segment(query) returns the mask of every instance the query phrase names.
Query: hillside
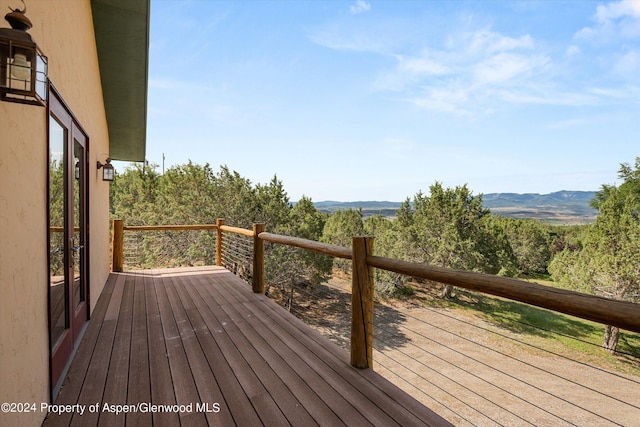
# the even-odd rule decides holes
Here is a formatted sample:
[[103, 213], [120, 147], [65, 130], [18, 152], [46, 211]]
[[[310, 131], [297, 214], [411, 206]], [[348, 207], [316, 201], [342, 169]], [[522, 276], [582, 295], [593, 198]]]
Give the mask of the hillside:
[[330, 213], [340, 210], [355, 209], [362, 208], [364, 218], [365, 217], [377, 215], [382, 215], [386, 217], [394, 217], [402, 202], [378, 201], [363, 201], [349, 202], [327, 201], [322, 201], [320, 202], [314, 202], [314, 206], [321, 212]]
[[533, 193], [528, 194], [496, 193], [483, 195], [484, 205], [490, 209], [492, 213], [514, 218], [529, 218], [552, 223], [569, 223], [576, 224], [593, 222], [598, 212], [588, 204], [595, 196], [595, 192], [583, 191], [560, 191], [544, 195]]
[[[521, 219], [526, 218], [535, 219], [540, 221], [558, 224], [574, 224], [589, 223], [595, 221], [597, 211], [589, 206], [589, 202], [595, 197], [595, 191], [560, 191], [548, 194], [528, 193], [523, 194], [513, 193], [491, 193], [483, 195], [484, 206], [490, 209], [492, 213], [508, 217]], [[379, 201], [360, 201], [352, 202], [322, 201], [313, 203], [319, 211], [330, 213], [338, 210], [355, 209], [361, 208], [364, 216], [381, 215], [389, 217], [393, 217], [400, 206], [401, 202]]]

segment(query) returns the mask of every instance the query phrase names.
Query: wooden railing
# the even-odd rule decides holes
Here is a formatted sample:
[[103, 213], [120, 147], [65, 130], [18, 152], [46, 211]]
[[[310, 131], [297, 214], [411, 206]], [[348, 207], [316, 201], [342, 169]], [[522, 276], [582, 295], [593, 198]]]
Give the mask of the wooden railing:
[[217, 230], [216, 253], [216, 265], [222, 265], [224, 232], [239, 234], [253, 238], [253, 264], [252, 287], [254, 292], [264, 293], [264, 241], [295, 247], [340, 258], [352, 260], [351, 360], [353, 367], [372, 368], [373, 332], [373, 302], [374, 292], [373, 267], [414, 277], [430, 280], [501, 297], [631, 331], [640, 333], [640, 305], [624, 301], [618, 301], [581, 293], [494, 275], [442, 268], [381, 257], [373, 255], [374, 239], [370, 237], [353, 237], [352, 249], [305, 239], [264, 232], [265, 224], [254, 224], [253, 230], [227, 226], [219, 218], [215, 224], [196, 225], [146, 226], [126, 226], [119, 220], [113, 221], [113, 271], [123, 271], [123, 231], [164, 230]]

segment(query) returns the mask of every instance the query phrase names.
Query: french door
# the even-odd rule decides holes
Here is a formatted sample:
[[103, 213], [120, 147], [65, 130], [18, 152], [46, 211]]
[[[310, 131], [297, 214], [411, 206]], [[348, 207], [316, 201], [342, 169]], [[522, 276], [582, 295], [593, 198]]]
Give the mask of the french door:
[[54, 91], [52, 89], [49, 101], [49, 244], [49, 311], [51, 384], [54, 391], [71, 356], [75, 345], [88, 318], [87, 268], [88, 264], [87, 215], [88, 188], [87, 173], [87, 148], [88, 138]]

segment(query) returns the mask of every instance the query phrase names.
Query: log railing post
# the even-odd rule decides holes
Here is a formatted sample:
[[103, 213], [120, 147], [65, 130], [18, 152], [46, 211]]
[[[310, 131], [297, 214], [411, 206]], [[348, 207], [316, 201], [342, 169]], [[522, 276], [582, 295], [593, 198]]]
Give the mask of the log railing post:
[[112, 222], [112, 272], [122, 272], [124, 264], [124, 246], [123, 242], [124, 228], [124, 224], [123, 220], [115, 219]]
[[373, 237], [354, 237], [352, 249], [352, 308], [351, 331], [351, 364], [357, 368], [373, 368], [373, 305], [374, 289], [373, 268], [367, 264], [366, 257], [373, 255]]
[[259, 238], [259, 234], [265, 231], [265, 223], [257, 223], [253, 225], [253, 265], [252, 284], [253, 292], [264, 294], [265, 290], [264, 275], [264, 241]]
[[223, 254], [223, 234], [222, 227], [225, 223], [225, 220], [219, 217], [216, 221], [217, 230], [216, 243], [216, 266], [222, 266], [223, 264], [222, 260]]

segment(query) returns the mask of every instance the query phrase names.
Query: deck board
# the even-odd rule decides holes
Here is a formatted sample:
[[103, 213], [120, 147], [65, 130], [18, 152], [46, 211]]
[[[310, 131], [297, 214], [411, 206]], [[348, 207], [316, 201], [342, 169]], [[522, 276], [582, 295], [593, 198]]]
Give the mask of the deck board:
[[[109, 301], [117, 300], [117, 298], [112, 298], [112, 293], [115, 288], [122, 289], [122, 286], [116, 287], [116, 281], [125, 279], [112, 274], [107, 281], [103, 290], [101, 300], [96, 306], [92, 314], [98, 321], [90, 324], [85, 333], [82, 339], [82, 345], [78, 348], [63, 384], [64, 392], [59, 394], [55, 403], [66, 404], [72, 404], [77, 402], [91, 361], [92, 361], [98, 341], [108, 343], [110, 339], [104, 339], [100, 340], [100, 335], [107, 336], [115, 332], [115, 323], [103, 320], [108, 310]], [[69, 412], [57, 416], [58, 425], [70, 425], [73, 413]], [[98, 354], [105, 354], [104, 350]]]
[[[129, 378], [127, 398], [127, 404], [133, 404], [140, 402], [150, 402], [150, 384], [149, 361], [148, 336], [146, 319], [147, 315], [144, 280], [145, 276], [136, 276], [134, 283], [133, 318], [131, 337], [131, 354], [129, 360]], [[135, 412], [126, 415], [126, 421], [135, 425], [152, 425], [152, 413]]]
[[[88, 404], [99, 402], [119, 402], [126, 403], [129, 377], [129, 363], [131, 344], [131, 335], [133, 315], [134, 280], [136, 276], [126, 276], [121, 295], [121, 301], [120, 310], [118, 314], [116, 330], [111, 343], [102, 343], [106, 354], [109, 350], [111, 353], [106, 374], [106, 381], [102, 388], [102, 381], [93, 386], [93, 375], [89, 375], [80, 396], [79, 403]], [[112, 412], [95, 412], [81, 416], [74, 415], [72, 426], [93, 425], [95, 419], [99, 418], [98, 426], [122, 426], [125, 416], [117, 416]], [[89, 370], [102, 373], [103, 365], [93, 362]]]
[[[196, 386], [186, 353], [185, 347], [189, 348], [189, 334], [185, 334], [181, 336], [178, 323], [181, 320], [178, 312], [179, 308], [171, 304], [167, 287], [168, 280], [164, 280], [156, 287], [158, 298], [164, 334], [167, 347], [167, 353], [176, 400], [177, 405], [188, 405], [200, 400]], [[185, 418], [189, 417], [189, 425], [199, 426], [207, 424], [203, 413], [192, 413], [180, 412], [179, 417], [182, 425], [187, 421]]]
[[[146, 317], [149, 355], [150, 388], [151, 402], [165, 402], [165, 404], [172, 405], [176, 403], [170, 371], [169, 362], [166, 356], [167, 350], [159, 312], [158, 299], [153, 279], [147, 274], [144, 281], [146, 303], [147, 319]], [[177, 413], [167, 413], [165, 414], [153, 413], [153, 426], [170, 427], [179, 425], [179, 417]]]
[[[62, 404], [132, 404], [191, 405], [191, 411], [146, 413], [141, 411], [117, 415], [101, 411], [86, 414], [48, 415], [44, 426], [93, 425], [182, 426], [233, 425], [246, 426], [319, 425], [336, 426], [451, 425], [443, 419], [371, 370], [359, 370], [349, 366], [349, 355], [263, 295], [253, 293], [250, 286], [223, 268], [217, 266], [130, 272], [112, 274], [101, 296], [56, 402]], [[213, 411], [202, 411], [204, 403]]]

